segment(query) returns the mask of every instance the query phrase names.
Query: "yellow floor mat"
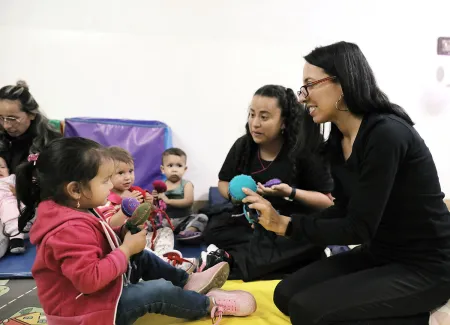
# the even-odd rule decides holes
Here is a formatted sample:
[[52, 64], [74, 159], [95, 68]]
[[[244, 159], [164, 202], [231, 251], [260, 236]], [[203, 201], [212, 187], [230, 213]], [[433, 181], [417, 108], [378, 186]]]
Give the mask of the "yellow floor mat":
[[[269, 325], [273, 324], [282, 325], [287, 325], [291, 324], [289, 318], [281, 313], [276, 307], [273, 302], [273, 294], [275, 287], [279, 281], [261, 281], [245, 283], [241, 281], [227, 281], [223, 287], [226, 290], [245, 290], [250, 292], [254, 295], [257, 302], [257, 310], [253, 315], [246, 317], [237, 317], [227, 316], [223, 318], [220, 324], [225, 325], [247, 324], [250, 325]], [[171, 317], [153, 314], [148, 314], [138, 320], [135, 324], [140, 325], [153, 324], [164, 325], [181, 324], [203, 325], [211, 324], [211, 319], [206, 317], [204, 319], [196, 321], [188, 321]]]

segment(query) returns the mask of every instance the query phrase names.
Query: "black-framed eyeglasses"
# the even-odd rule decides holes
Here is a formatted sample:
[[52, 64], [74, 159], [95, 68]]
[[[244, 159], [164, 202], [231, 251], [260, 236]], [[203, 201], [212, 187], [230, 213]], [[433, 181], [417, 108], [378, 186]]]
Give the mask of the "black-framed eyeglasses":
[[303, 97], [303, 98], [307, 98], [309, 95], [309, 93], [308, 88], [313, 86], [327, 81], [336, 79], [338, 77], [334, 76], [328, 76], [330, 77], [323, 78], [303, 85], [297, 93], [299, 97], [299, 99]]

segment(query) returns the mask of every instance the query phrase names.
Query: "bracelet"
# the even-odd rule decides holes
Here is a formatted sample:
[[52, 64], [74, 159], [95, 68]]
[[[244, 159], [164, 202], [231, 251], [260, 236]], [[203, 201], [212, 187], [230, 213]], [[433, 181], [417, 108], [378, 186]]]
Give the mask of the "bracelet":
[[284, 198], [289, 201], [293, 201], [294, 200], [296, 195], [296, 190], [298, 190], [294, 187], [292, 187], [292, 191], [291, 193], [288, 197]]

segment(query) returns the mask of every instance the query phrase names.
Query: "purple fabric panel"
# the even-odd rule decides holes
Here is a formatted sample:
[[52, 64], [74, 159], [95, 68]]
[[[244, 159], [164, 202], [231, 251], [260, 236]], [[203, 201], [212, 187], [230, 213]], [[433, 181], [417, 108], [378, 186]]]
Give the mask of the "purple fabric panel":
[[133, 157], [135, 162], [135, 176], [137, 177], [134, 184], [148, 190], [152, 190], [152, 181], [163, 178], [160, 171], [161, 157], [166, 145], [165, 137], [168, 133], [165, 127], [144, 127], [114, 124], [73, 121], [67, 118], [65, 126], [65, 136], [68, 137], [78, 136], [88, 138], [98, 142], [105, 146], [119, 146], [129, 151]]

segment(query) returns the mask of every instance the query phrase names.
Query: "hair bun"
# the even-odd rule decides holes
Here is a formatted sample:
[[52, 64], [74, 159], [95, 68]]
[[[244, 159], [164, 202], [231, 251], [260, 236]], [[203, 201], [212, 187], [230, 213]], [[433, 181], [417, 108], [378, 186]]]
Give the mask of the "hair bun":
[[27, 83], [23, 80], [18, 80], [20, 81], [17, 81], [16, 85], [17, 87], [21, 87], [26, 89], [29, 90], [29, 87]]

